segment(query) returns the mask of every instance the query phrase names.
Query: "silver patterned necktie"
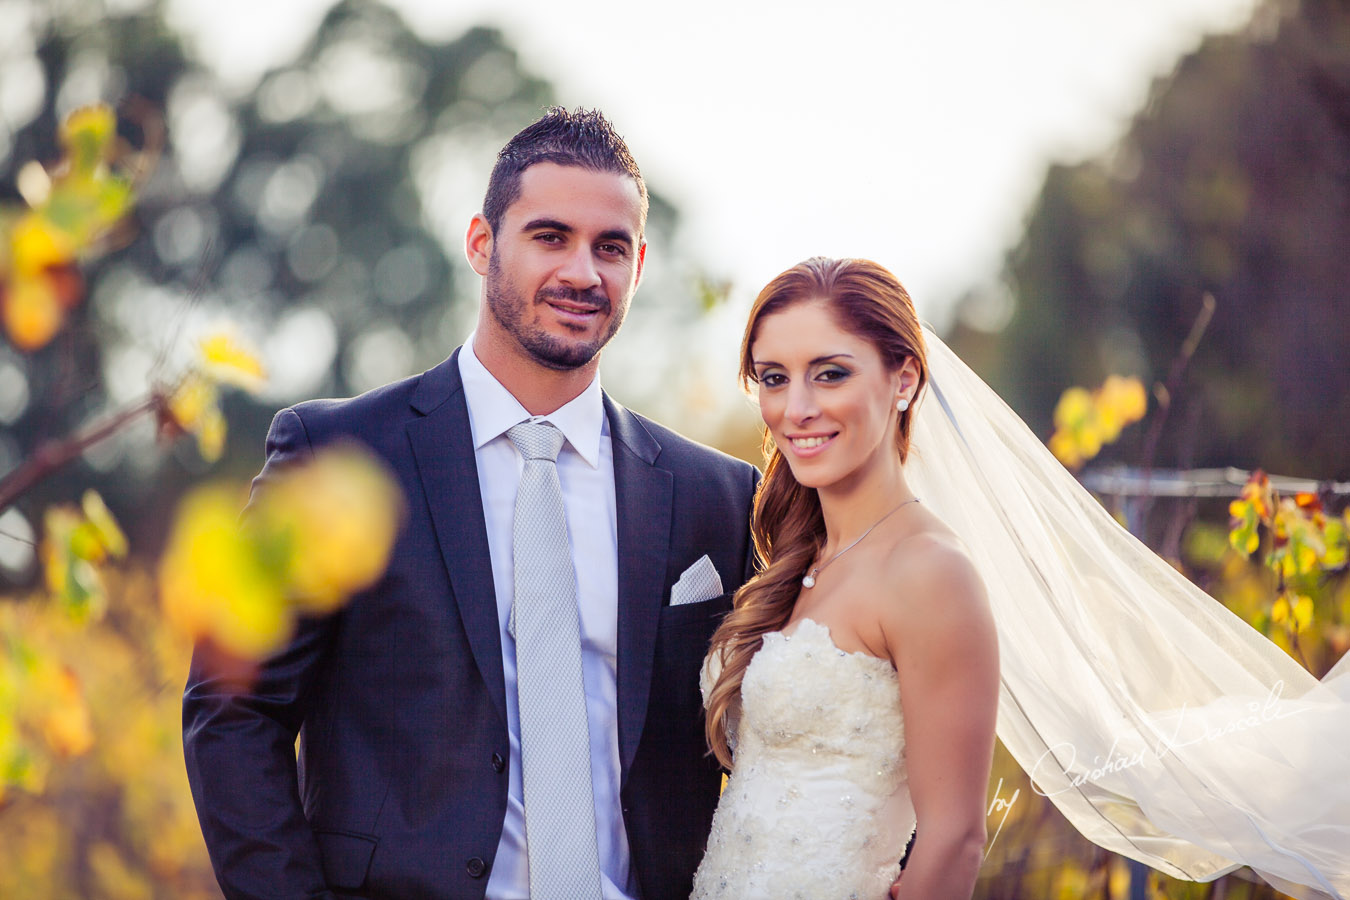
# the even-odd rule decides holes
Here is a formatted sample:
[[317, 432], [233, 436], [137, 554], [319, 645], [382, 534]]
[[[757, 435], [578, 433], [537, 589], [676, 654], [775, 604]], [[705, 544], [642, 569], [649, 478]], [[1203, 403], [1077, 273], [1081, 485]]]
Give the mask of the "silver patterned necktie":
[[576, 587], [556, 460], [565, 436], [549, 422], [525, 421], [510, 428], [506, 433], [525, 458], [515, 508], [513, 532], [514, 606], [521, 757], [531, 900], [578, 900], [601, 897], [588, 729], [582, 672]]

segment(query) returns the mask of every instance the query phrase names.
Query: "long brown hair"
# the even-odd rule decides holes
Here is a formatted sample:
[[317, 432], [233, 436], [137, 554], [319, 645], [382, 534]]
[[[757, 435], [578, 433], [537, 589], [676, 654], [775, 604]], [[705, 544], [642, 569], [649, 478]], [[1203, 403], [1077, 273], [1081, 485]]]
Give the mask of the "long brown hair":
[[[722, 667], [707, 699], [706, 733], [710, 748], [724, 767], [733, 764], [726, 728], [739, 705], [742, 677], [766, 634], [782, 629], [789, 620], [805, 572], [825, 544], [826, 532], [817, 491], [799, 484], [766, 428], [764, 443], [767, 467], [755, 500], [751, 530], [762, 568], [736, 595], [732, 609], [713, 636], [710, 653], [720, 654]], [[892, 372], [913, 357], [920, 371], [916, 395], [927, 381], [926, 353], [919, 321], [907, 291], [890, 271], [870, 260], [815, 258], [804, 261], [776, 277], [760, 292], [750, 312], [740, 353], [740, 379], [747, 390], [755, 380], [751, 348], [762, 320], [794, 304], [815, 299], [826, 300], [841, 327], [873, 343]], [[908, 454], [914, 404], [899, 417], [895, 446], [902, 462]]]

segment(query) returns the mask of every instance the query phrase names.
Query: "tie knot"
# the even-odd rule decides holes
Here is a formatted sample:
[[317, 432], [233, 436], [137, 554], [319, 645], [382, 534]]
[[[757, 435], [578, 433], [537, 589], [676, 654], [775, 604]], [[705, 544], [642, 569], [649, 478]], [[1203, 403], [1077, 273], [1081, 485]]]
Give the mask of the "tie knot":
[[525, 421], [512, 427], [505, 432], [526, 459], [543, 459], [554, 463], [565, 439], [563, 433], [550, 423]]

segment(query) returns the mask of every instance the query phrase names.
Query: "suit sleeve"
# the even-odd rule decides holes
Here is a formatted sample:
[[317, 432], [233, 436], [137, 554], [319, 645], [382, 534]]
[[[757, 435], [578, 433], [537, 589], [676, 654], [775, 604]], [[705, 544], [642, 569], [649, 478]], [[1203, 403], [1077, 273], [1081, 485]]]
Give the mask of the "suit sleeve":
[[[186, 766], [194, 801], [217, 879], [228, 900], [274, 897], [332, 899], [325, 882], [317, 842], [303, 812], [299, 792], [295, 750], [295, 740], [304, 719], [307, 690], [324, 659], [334, 631], [334, 619], [303, 620], [287, 648], [261, 664], [254, 679], [242, 691], [227, 673], [212, 670], [201, 646], [194, 655], [183, 699], [183, 738]], [[262, 472], [254, 479], [252, 497], [256, 497], [283, 468], [313, 456], [302, 420], [294, 410], [286, 409], [276, 415], [267, 438], [267, 458]]]

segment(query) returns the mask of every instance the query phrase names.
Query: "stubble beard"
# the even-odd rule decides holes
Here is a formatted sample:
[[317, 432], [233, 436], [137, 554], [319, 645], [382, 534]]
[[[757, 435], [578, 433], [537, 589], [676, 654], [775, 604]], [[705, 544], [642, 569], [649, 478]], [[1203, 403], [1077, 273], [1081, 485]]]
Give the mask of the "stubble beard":
[[[532, 360], [547, 368], [562, 371], [574, 370], [589, 364], [618, 331], [625, 317], [628, 304], [625, 300], [616, 311], [602, 290], [579, 292], [562, 288], [540, 289], [531, 301], [525, 301], [513, 283], [502, 271], [495, 249], [489, 259], [485, 296], [490, 313]], [[565, 300], [598, 308], [601, 314], [611, 314], [602, 333], [593, 341], [571, 340], [549, 333], [539, 326], [529, 324], [525, 319], [530, 309], [541, 305], [550, 299]]]

